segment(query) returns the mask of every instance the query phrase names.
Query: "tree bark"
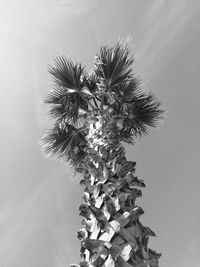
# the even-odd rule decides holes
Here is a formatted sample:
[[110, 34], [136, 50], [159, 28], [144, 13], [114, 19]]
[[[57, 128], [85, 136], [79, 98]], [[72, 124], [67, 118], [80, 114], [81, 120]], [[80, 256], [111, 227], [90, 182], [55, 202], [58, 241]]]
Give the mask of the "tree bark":
[[135, 202], [137, 198], [142, 196], [141, 188], [145, 187], [144, 182], [135, 176], [135, 168], [136, 162], [128, 161], [125, 156], [125, 150], [118, 140], [117, 135], [119, 131], [116, 120], [112, 114], [112, 109], [104, 114], [102, 111], [97, 113], [92, 113], [85, 124], [86, 138], [89, 146], [86, 148], [87, 156], [85, 162], [80, 165], [78, 169], [83, 175], [83, 179], [79, 182], [84, 186], [84, 194], [83, 198], [85, 203], [80, 206], [80, 215], [84, 217], [82, 221], [83, 227], [78, 233], [78, 237], [81, 241], [81, 253], [82, 261], [79, 266], [84, 267], [100, 266], [105, 267], [129, 267], [133, 266], [138, 267], [158, 267], [158, 259], [162, 255], [148, 248], [148, 240], [150, 236], [155, 236], [154, 232], [149, 228], [142, 225], [139, 219], [144, 212], [141, 207], [137, 206]]

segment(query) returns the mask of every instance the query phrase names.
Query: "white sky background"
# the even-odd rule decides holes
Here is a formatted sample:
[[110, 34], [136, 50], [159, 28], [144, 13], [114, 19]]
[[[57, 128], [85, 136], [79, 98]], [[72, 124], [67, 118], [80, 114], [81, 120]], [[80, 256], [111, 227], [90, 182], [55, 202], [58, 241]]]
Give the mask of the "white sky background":
[[78, 207], [81, 202], [81, 189], [78, 184], [78, 179], [73, 178], [69, 169], [59, 162], [46, 160], [41, 154], [37, 141], [48, 126], [48, 121], [46, 116], [47, 108], [41, 104], [40, 99], [51, 89], [52, 82], [47, 72], [47, 66], [52, 63], [55, 56], [62, 55], [83, 62], [89, 69], [101, 44], [115, 43], [119, 37], [131, 39], [136, 53], [135, 71], [139, 73], [144, 82], [145, 90], [152, 90], [162, 100], [169, 111], [167, 120], [161, 129], [152, 131], [150, 136], [142, 139], [137, 148], [128, 149], [128, 157], [137, 161], [137, 175], [145, 179], [147, 187], [143, 192], [143, 197], [138, 202], [146, 212], [142, 219], [143, 223], [151, 227], [157, 234], [157, 238], [150, 241], [151, 247], [163, 253], [160, 263], [161, 267], [177, 267], [200, 266], [200, 239], [199, 222], [200, 218], [199, 207], [200, 203], [199, 190], [199, 157], [200, 147], [199, 138], [200, 130], [199, 121], [200, 107], [199, 102], [200, 72], [200, 2], [196, 0], [125, 0], [88, 0], [42, 1], [12, 0], [8, 1], [0, 0], [0, 74], [0, 95], [1, 99], [0, 112], [0, 267], [63, 267], [79, 261], [79, 242], [76, 237], [82, 219], [78, 217]]

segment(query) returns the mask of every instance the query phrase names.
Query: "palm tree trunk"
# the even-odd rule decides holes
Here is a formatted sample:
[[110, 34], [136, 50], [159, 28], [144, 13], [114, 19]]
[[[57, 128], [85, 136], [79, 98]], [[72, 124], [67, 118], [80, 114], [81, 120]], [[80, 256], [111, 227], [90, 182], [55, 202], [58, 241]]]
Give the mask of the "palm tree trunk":
[[109, 267], [129, 267], [133, 266], [138, 267], [158, 267], [158, 260], [161, 255], [148, 248], [148, 240], [150, 236], [155, 236], [154, 232], [149, 228], [142, 225], [139, 218], [144, 212], [141, 207], [137, 206], [135, 202], [137, 198], [142, 196], [142, 192], [139, 188], [145, 187], [144, 182], [135, 176], [135, 162], [126, 160], [125, 151], [119, 141], [116, 121], [111, 110], [105, 113], [102, 111], [93, 112], [85, 124], [86, 137], [88, 144], [86, 150], [87, 156], [85, 161], [79, 166], [78, 171], [84, 175], [79, 184], [84, 186], [84, 198], [85, 203], [80, 206], [80, 215], [84, 217], [82, 221], [83, 227], [78, 233], [78, 237], [81, 241], [81, 253], [82, 261], [79, 266], [84, 267], [100, 266]]

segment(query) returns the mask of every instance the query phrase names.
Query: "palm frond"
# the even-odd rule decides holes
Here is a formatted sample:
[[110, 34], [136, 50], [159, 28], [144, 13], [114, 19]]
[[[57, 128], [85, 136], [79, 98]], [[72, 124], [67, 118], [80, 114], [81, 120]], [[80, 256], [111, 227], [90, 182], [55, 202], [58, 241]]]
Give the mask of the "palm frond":
[[126, 112], [129, 116], [123, 121], [124, 130], [130, 132], [135, 135], [139, 135], [148, 134], [148, 130], [149, 126], [151, 127], [155, 127], [161, 122], [164, 117], [164, 112], [165, 112], [161, 107], [161, 102], [157, 100], [156, 100], [155, 96], [151, 93], [147, 95], [142, 93], [141, 94], [133, 98], [130, 103], [126, 104]]
[[45, 100], [45, 103], [49, 103], [53, 105], [52, 106], [49, 111], [50, 116], [57, 119], [59, 121], [65, 119], [66, 122], [73, 123], [75, 124], [77, 122], [79, 113], [79, 109], [87, 110], [88, 108], [88, 103], [77, 93], [68, 93], [68, 92], [65, 88], [61, 87], [58, 87], [49, 93]]
[[93, 93], [95, 93], [98, 89], [97, 85], [100, 81], [99, 77], [93, 72], [92, 72], [86, 77], [85, 78], [85, 83], [88, 89]]
[[65, 88], [78, 90], [78, 89], [82, 88], [82, 77], [84, 73], [84, 67], [79, 63], [74, 64], [71, 60], [67, 60], [65, 57], [61, 56], [62, 57], [57, 57], [55, 60], [56, 66], [54, 67], [50, 66], [49, 69], [49, 73], [53, 76], [54, 80], [57, 85]]
[[[139, 98], [141, 94], [140, 85], [140, 80], [134, 77], [128, 81], [123, 83], [117, 88], [116, 89], [115, 98], [113, 98], [113, 104], [109, 105], [109, 106], [113, 108], [114, 112], [114, 115], [122, 115], [124, 111], [124, 106], [126, 106], [126, 104], [131, 102], [133, 98]], [[108, 101], [106, 102], [110, 102], [112, 101]]]
[[[86, 145], [85, 135], [81, 129], [76, 129], [73, 125], [67, 124], [66, 123], [64, 127], [59, 126], [61, 125], [56, 124], [54, 128], [47, 133], [41, 140], [40, 142], [43, 152], [48, 155], [46, 156], [62, 158], [67, 160], [75, 164], [76, 164], [80, 158], [80, 154], [81, 155], [85, 154], [81, 152]], [[73, 157], [72, 156], [72, 155], [77, 155]]]
[[50, 74], [54, 77], [54, 80], [57, 86], [51, 91], [45, 99], [44, 102], [52, 105], [49, 114], [53, 117], [59, 120], [65, 119], [68, 122], [72, 123], [76, 123], [78, 119], [78, 112], [79, 108], [84, 110], [88, 110], [89, 98], [91, 98], [91, 92], [85, 88], [85, 81], [84, 77], [85, 77], [84, 67], [80, 64], [76, 63], [75, 65], [72, 61], [65, 59], [64, 57], [60, 57], [56, 59], [56, 67], [50, 67], [49, 70]]
[[131, 102], [131, 101], [134, 97], [138, 97], [140, 94], [140, 80], [135, 77], [132, 78], [132, 79], [127, 82], [126, 82], [123, 84], [121, 84], [118, 90], [120, 94], [120, 101], [127, 102]]
[[90, 72], [86, 77], [85, 75], [85, 80], [84, 80], [86, 87], [91, 92], [92, 96], [90, 99], [90, 100], [92, 99], [96, 108], [98, 108], [98, 104], [97, 104], [99, 100], [98, 97], [98, 85], [100, 81], [99, 77], [92, 71], [93, 72]]
[[134, 145], [135, 143], [135, 141], [132, 134], [131, 133], [127, 131], [122, 130], [120, 131], [119, 131], [118, 135], [118, 139], [120, 142], [124, 142], [130, 144], [130, 145]]
[[80, 162], [81, 164], [85, 159], [87, 155], [87, 153], [80, 148], [81, 149], [77, 149], [79, 150], [75, 152], [74, 151], [71, 153], [69, 159], [68, 159], [70, 163], [70, 165], [74, 167], [76, 173], [77, 171], [78, 173], [78, 167], [80, 166]]
[[96, 62], [94, 66], [95, 68], [94, 70], [97, 75], [98, 76], [105, 82], [108, 87], [114, 87], [127, 80], [131, 78], [132, 76], [132, 69], [131, 67], [134, 60], [132, 56], [130, 54], [130, 50], [127, 48], [122, 48], [119, 43], [114, 47], [108, 48], [107, 46], [103, 46], [100, 50], [100, 54], [96, 56]]

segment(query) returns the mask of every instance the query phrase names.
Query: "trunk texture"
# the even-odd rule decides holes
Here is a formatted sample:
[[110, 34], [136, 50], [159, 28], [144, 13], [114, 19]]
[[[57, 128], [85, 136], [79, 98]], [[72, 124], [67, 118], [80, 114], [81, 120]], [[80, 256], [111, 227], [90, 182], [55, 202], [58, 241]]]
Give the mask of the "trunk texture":
[[120, 127], [117, 122], [112, 113], [112, 109], [106, 111], [104, 110], [93, 112], [89, 116], [84, 126], [88, 145], [85, 151], [87, 154], [86, 160], [79, 166], [78, 171], [84, 176], [79, 183], [84, 186], [84, 194], [83, 198], [85, 203], [80, 206], [80, 214], [83, 218], [82, 223], [83, 227], [78, 233], [78, 237], [81, 241], [81, 256], [82, 260], [80, 264], [81, 267], [101, 267], [133, 267], [158, 267], [158, 259], [162, 255], [148, 248], [148, 240], [150, 236], [155, 236], [154, 232], [148, 227], [143, 226], [139, 219], [144, 212], [141, 207], [135, 204], [137, 198], [142, 196], [141, 188], [145, 187], [144, 182], [135, 176], [135, 168], [136, 162], [128, 161], [125, 156], [125, 151], [117, 136], [120, 131]]

